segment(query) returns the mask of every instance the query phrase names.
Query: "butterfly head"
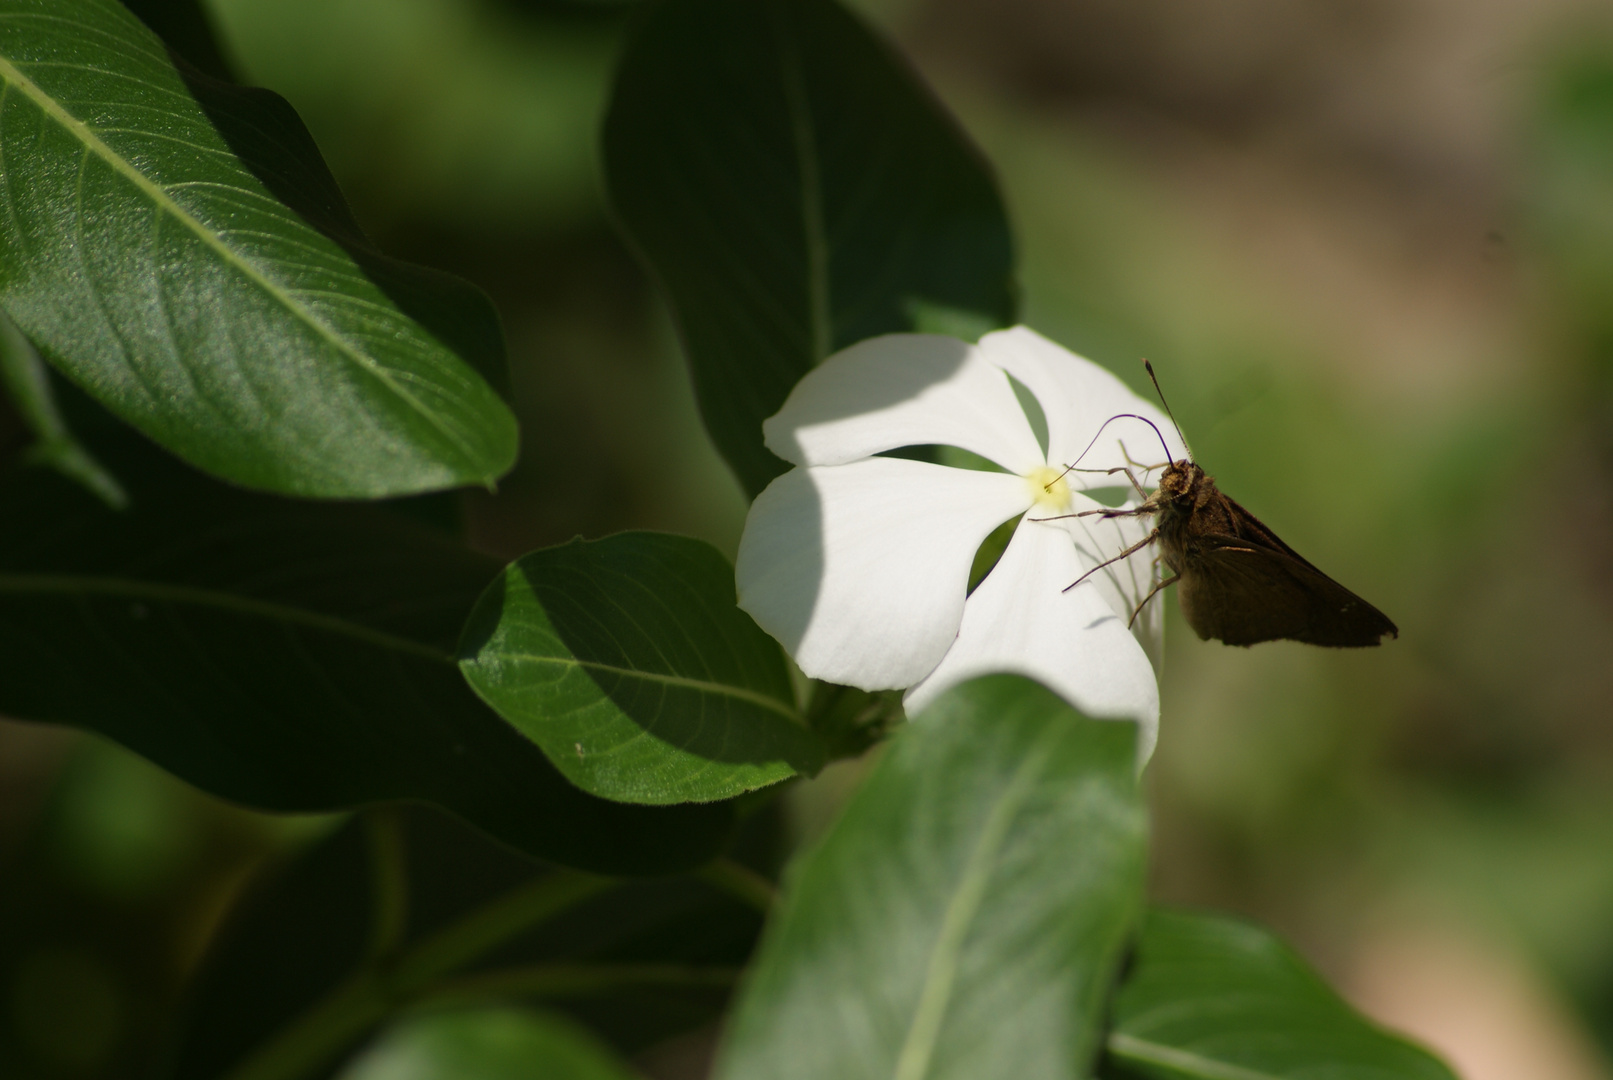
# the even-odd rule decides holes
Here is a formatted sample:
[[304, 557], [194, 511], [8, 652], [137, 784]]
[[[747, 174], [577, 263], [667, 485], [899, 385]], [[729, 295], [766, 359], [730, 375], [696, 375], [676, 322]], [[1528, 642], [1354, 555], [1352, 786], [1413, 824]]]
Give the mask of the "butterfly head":
[[1203, 469], [1190, 460], [1185, 458], [1167, 464], [1160, 475], [1157, 486], [1157, 493], [1167, 499], [1195, 498], [1201, 484], [1206, 478]]

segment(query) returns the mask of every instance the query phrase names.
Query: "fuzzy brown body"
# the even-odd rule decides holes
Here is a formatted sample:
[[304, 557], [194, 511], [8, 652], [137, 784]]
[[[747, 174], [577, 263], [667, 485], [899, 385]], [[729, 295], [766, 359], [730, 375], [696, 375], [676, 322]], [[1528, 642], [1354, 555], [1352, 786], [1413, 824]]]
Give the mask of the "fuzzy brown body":
[[1255, 517], [1217, 489], [1214, 480], [1193, 462], [1183, 459], [1165, 466], [1155, 492], [1137, 510], [1155, 515], [1163, 559], [1177, 579], [1179, 601], [1184, 617], [1199, 637], [1244, 646], [1270, 640], [1289, 639], [1322, 646], [1355, 647], [1378, 645], [1383, 635], [1398, 636], [1397, 627], [1377, 609], [1328, 577], [1286, 545]]

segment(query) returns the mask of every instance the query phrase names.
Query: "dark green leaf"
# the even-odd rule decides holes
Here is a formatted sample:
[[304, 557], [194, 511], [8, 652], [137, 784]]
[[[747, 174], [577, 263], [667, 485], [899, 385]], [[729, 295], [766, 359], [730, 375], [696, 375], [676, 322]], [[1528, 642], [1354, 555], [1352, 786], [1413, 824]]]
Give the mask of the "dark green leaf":
[[824, 682], [814, 682], [806, 710], [808, 723], [824, 742], [830, 758], [836, 760], [860, 756], [887, 736], [891, 729], [905, 720], [900, 690], [871, 691]]
[[777, 410], [797, 380], [830, 352], [875, 334], [938, 326], [988, 328], [1012, 321], [1011, 244], [1005, 215], [988, 169], [954, 123], [898, 56], [856, 19], [828, 0], [672, 0], [654, 9], [640, 24], [623, 59], [603, 133], [608, 190], [620, 220], [665, 288], [675, 311], [708, 432], [752, 496], [786, 467], [762, 446], [761, 421]]
[[577, 1024], [554, 1015], [507, 1006], [433, 1012], [407, 1017], [394, 1024], [339, 1075], [339, 1080], [521, 1080], [632, 1080], [637, 1074]]
[[823, 766], [824, 746], [795, 710], [790, 679], [778, 645], [736, 607], [732, 566], [709, 544], [666, 534], [633, 531], [593, 542], [579, 540], [524, 556], [487, 590], [466, 626], [460, 657], [465, 676], [486, 701], [537, 743], [564, 774], [585, 791], [619, 801], [659, 804], [723, 799]]
[[31, 462], [47, 465], [80, 484], [111, 508], [121, 509], [128, 504], [127, 494], [114, 476], [105, 469], [72, 434], [58, 409], [48, 370], [37, 352], [8, 317], [0, 311], [0, 381], [16, 408], [37, 438], [28, 455]]
[[445, 275], [382, 258], [362, 237], [304, 127], [285, 101], [263, 90], [246, 90], [177, 69], [159, 40], [115, 0], [0, 0], [0, 199], [0, 302], [48, 361], [123, 418], [188, 461], [237, 483], [276, 491], [319, 496], [378, 496], [492, 481], [514, 462], [516, 422], [493, 387], [503, 379], [503, 344], [496, 314], [482, 293]]
[[[414, 807], [366, 813], [255, 880], [218, 933], [201, 970], [190, 985], [184, 1027], [173, 1054], [172, 1080], [219, 1080], [335, 990], [377, 949], [377, 915], [387, 909], [398, 913], [392, 957], [407, 955], [487, 905], [544, 878], [547, 869], [437, 813]], [[701, 881], [685, 877], [618, 883], [563, 912], [518, 930], [438, 984], [420, 987], [385, 1004], [391, 1008], [450, 998], [460, 1004], [516, 1000], [567, 1012], [625, 1055], [715, 1020], [727, 998], [729, 986], [631, 977], [592, 987], [574, 975], [589, 968], [605, 974], [729, 972], [743, 963], [761, 926], [758, 913]], [[375, 873], [382, 847], [395, 848], [400, 896], [393, 905], [381, 904], [386, 875]], [[329, 1060], [339, 1059], [367, 1037], [376, 1019], [362, 1016], [340, 1038], [329, 1040]], [[572, 972], [571, 981], [527, 978], [545, 972]]]
[[[264, 809], [317, 811], [389, 799], [423, 799], [438, 804], [512, 845], [568, 865], [613, 872], [664, 871], [702, 862], [723, 840], [730, 810], [714, 806], [655, 811], [596, 800], [569, 785], [537, 748], [482, 704], [465, 684], [452, 655], [459, 628], [497, 564], [378, 508], [281, 501], [198, 480], [132, 490], [133, 510], [112, 514], [49, 473], [29, 471], [0, 489], [0, 558], [0, 714], [70, 724], [106, 734], [205, 790]], [[149, 476], [151, 470], [131, 464], [128, 476]]]
[[125, 6], [153, 31], [173, 51], [194, 67], [211, 77], [235, 82], [235, 76], [220, 44], [208, 12], [204, 9], [200, 0], [122, 0]]
[[896, 1078], [900, 1080], [1085, 1077], [1096, 1050], [1105, 1000], [1141, 903], [1146, 825], [1135, 777], [1136, 728], [1128, 723], [1085, 721], [1048, 690], [1016, 676], [990, 676], [951, 691], [894, 737], [889, 751], [820, 846], [796, 864], [737, 1009], [717, 1075], [735, 1080]]
[[1382, 1031], [1353, 1011], [1285, 945], [1262, 928], [1228, 918], [1156, 909], [1149, 912], [1132, 965], [1115, 999], [1104, 1076], [1165, 1080], [1456, 1080], [1450, 1070], [1427, 1053]]

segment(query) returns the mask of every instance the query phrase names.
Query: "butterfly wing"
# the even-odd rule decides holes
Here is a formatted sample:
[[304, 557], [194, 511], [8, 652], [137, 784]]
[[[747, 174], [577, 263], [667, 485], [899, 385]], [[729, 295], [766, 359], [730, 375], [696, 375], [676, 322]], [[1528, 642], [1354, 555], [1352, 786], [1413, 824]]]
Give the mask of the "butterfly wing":
[[1289, 639], [1322, 646], [1353, 647], [1376, 646], [1384, 635], [1399, 636], [1396, 626], [1377, 609], [1330, 578], [1292, 551], [1250, 515], [1243, 536], [1200, 535], [1189, 544], [1182, 560], [1179, 600], [1185, 618], [1201, 639], [1216, 638], [1229, 645], [1246, 646], [1270, 640]]

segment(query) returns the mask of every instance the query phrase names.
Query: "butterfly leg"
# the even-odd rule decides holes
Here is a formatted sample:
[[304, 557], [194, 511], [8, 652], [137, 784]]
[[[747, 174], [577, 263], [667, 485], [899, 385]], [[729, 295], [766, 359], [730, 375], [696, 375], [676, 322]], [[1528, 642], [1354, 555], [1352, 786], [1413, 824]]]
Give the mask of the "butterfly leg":
[[1140, 469], [1145, 476], [1149, 472], [1166, 467], [1167, 463], [1156, 465], [1145, 465], [1130, 458], [1129, 454], [1122, 440], [1119, 445], [1127, 465], [1106, 469], [1078, 469], [1073, 466], [1066, 466], [1064, 474], [1073, 471], [1087, 472], [1104, 475], [1112, 475], [1117, 472], [1124, 473], [1136, 493], [1142, 498], [1146, 500], [1149, 494], [1140, 484], [1132, 469]]
[[1071, 471], [1085, 472], [1106, 475], [1112, 475], [1117, 472], [1124, 473], [1133, 488], [1145, 500], [1149, 495], [1142, 487], [1129, 466], [1121, 466], [1108, 469], [1067, 469], [1066, 472]]
[[1168, 586], [1177, 582], [1180, 578], [1181, 574], [1176, 574], [1168, 578], [1157, 582], [1137, 606], [1128, 621], [1128, 630], [1134, 624], [1136, 619], [1146, 605], [1155, 595]]
[[1141, 516], [1158, 512], [1156, 507], [1138, 507], [1126, 510], [1104, 507], [1098, 509], [1083, 511], [1069, 514], [1057, 515], [1047, 518], [1025, 519], [1030, 521], [1045, 522], [1099, 515], [1106, 519], [1120, 517], [1130, 517]]
[[1128, 467], [1123, 470], [1128, 480], [1133, 488], [1140, 497], [1146, 500], [1148, 494], [1142, 487], [1137, 479]]
[[1157, 465], [1145, 465], [1132, 459], [1123, 441], [1119, 443], [1122, 455], [1128, 466], [1124, 470], [1128, 479], [1139, 496], [1146, 500], [1149, 495], [1142, 487], [1130, 470], [1132, 468], [1140, 468], [1145, 476], [1149, 472], [1166, 467], [1170, 462]]
[[1156, 528], [1141, 540], [1118, 554], [1093, 567], [1084, 573], [1075, 581], [1060, 591], [1067, 592], [1083, 582], [1094, 573], [1137, 552], [1156, 540], [1160, 531]]

